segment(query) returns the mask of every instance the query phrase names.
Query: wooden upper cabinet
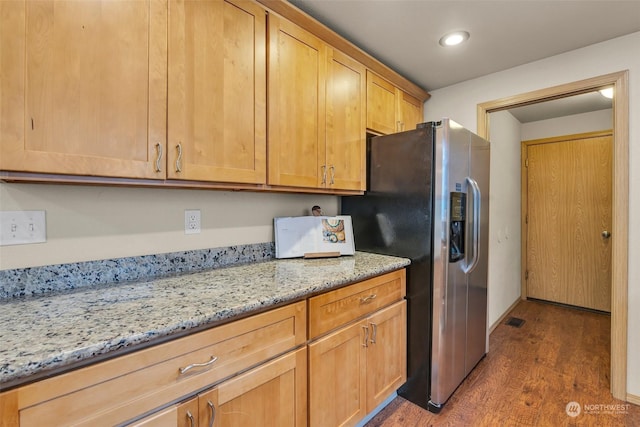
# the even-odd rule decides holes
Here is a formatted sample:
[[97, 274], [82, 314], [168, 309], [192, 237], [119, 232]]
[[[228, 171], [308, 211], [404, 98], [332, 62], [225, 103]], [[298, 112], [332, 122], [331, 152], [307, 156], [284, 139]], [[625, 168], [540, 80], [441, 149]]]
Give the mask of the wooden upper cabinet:
[[0, 2], [0, 29], [2, 39], [0, 97], [1, 120], [0, 125], [0, 170], [103, 176], [164, 179], [165, 175], [164, 158], [166, 127], [166, 52], [167, 4], [165, 0], [86, 1], [26, 1]]
[[272, 14], [269, 17], [269, 149], [268, 160], [269, 166], [268, 183], [273, 185], [316, 188], [321, 186], [321, 168], [324, 163], [325, 115], [325, 90], [327, 51], [327, 46], [319, 39], [291, 22]]
[[168, 117], [168, 178], [175, 179], [246, 183], [266, 183], [266, 11], [254, 2], [241, 0], [169, 1]]
[[424, 122], [423, 113], [423, 103], [414, 97], [402, 91], [399, 97], [399, 108], [401, 131], [416, 129], [417, 124]]
[[347, 56], [333, 49], [329, 49], [329, 55], [327, 69], [326, 104], [326, 169], [324, 178], [325, 186], [329, 188], [348, 190], [365, 190], [366, 186], [366, 70], [364, 66]]
[[367, 128], [375, 133], [384, 134], [389, 134], [414, 129], [418, 123], [423, 122], [423, 105], [418, 99], [404, 92], [386, 80], [367, 70]]
[[269, 15], [270, 44], [269, 51], [269, 185], [363, 191], [365, 186], [366, 114], [366, 76], [364, 66], [345, 55], [333, 49], [317, 38], [294, 24], [276, 15]]
[[396, 93], [396, 88], [392, 84], [371, 72], [367, 71], [367, 128], [383, 134], [390, 134], [396, 132], [397, 128], [396, 113], [397, 106]]

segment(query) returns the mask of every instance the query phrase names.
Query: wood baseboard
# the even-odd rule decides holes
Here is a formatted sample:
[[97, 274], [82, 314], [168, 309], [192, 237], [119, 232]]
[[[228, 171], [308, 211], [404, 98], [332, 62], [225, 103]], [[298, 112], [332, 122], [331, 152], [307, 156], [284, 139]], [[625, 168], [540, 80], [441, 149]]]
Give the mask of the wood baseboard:
[[628, 393], [627, 392], [626, 397], [627, 402], [640, 406], [640, 396], [635, 395]]
[[509, 314], [521, 300], [519, 296], [510, 306], [498, 320], [491, 325], [489, 330], [489, 334], [491, 334], [497, 326], [503, 322], [508, 316]]

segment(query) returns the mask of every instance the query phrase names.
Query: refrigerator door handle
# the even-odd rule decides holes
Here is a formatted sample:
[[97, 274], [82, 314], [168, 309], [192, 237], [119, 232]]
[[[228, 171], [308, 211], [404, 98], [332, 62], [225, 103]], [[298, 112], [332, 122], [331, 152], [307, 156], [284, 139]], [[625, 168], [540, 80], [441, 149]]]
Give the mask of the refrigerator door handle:
[[470, 177], [466, 177], [467, 184], [471, 187], [473, 195], [473, 234], [472, 232], [473, 240], [473, 256], [470, 263], [462, 267], [465, 274], [468, 274], [475, 269], [479, 261], [480, 241], [480, 223], [481, 201], [481, 194], [480, 189], [476, 181]]

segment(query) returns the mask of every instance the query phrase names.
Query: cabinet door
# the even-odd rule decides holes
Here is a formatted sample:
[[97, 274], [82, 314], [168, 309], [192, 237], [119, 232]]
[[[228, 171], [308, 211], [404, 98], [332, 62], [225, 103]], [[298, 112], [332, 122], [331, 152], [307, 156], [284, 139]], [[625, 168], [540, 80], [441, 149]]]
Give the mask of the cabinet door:
[[390, 134], [396, 132], [398, 127], [398, 121], [396, 115], [397, 106], [396, 93], [396, 88], [392, 84], [367, 70], [367, 128], [378, 133], [385, 134]]
[[266, 11], [254, 3], [243, 0], [185, 0], [169, 2], [168, 125], [168, 178], [178, 179], [247, 183], [266, 183]]
[[353, 190], [365, 190], [366, 184], [366, 69], [362, 64], [335, 50], [329, 49], [326, 96], [326, 188]]
[[322, 41], [294, 24], [272, 13], [269, 17], [269, 122], [268, 184], [275, 185], [315, 188], [324, 186], [322, 182], [323, 173], [322, 169], [325, 164], [325, 89], [327, 54], [327, 47]]
[[[0, 103], [3, 112], [0, 127], [0, 168], [4, 170], [136, 178], [165, 178], [164, 160], [160, 157], [165, 148], [166, 116], [166, 0], [82, 1], [50, 1], [2, 2], [1, 24], [3, 41], [1, 65], [3, 76], [0, 93]], [[5, 32], [11, 32], [10, 39], [5, 39]]]
[[199, 399], [194, 397], [189, 400], [152, 414], [142, 419], [131, 424], [126, 424], [130, 427], [188, 427], [201, 426], [206, 425], [199, 421]]
[[173, 406], [159, 412], [152, 414], [138, 421], [128, 425], [128, 427], [176, 427], [178, 424], [178, 406]]
[[419, 100], [406, 93], [402, 92], [398, 98], [400, 102], [399, 108], [400, 112], [400, 122], [401, 126], [400, 131], [414, 130], [417, 124], [424, 122], [423, 113], [423, 105]]
[[198, 422], [199, 412], [199, 402], [198, 398], [193, 398], [189, 400], [178, 405], [177, 412], [177, 427], [193, 427], [202, 425]]
[[[244, 427], [263, 426], [267, 427], [296, 426], [305, 426], [307, 417], [306, 405], [307, 389], [306, 348], [302, 348], [260, 366], [246, 373], [222, 383], [212, 392], [200, 395], [200, 425], [222, 427]], [[210, 417], [214, 413], [213, 425]]]
[[367, 363], [366, 359], [365, 334], [366, 325], [362, 323], [355, 323], [334, 332], [309, 345], [309, 418], [311, 426], [353, 426], [366, 415], [366, 373]]
[[374, 314], [368, 319], [369, 333], [369, 338], [367, 350], [367, 370], [366, 374], [367, 390], [367, 413], [373, 410], [406, 381], [406, 301], [404, 300]]

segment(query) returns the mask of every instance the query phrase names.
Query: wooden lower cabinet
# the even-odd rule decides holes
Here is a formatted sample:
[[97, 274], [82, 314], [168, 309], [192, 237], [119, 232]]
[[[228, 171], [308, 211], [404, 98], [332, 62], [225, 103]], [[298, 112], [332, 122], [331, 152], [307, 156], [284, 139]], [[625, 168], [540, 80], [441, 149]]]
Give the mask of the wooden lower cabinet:
[[[173, 406], [153, 414], [134, 424], [135, 427], [175, 427], [178, 423], [178, 419], [183, 417], [178, 416], [179, 406]], [[180, 408], [183, 412], [190, 406], [186, 404], [181, 404]], [[193, 401], [197, 405], [197, 399], [193, 399], [187, 402], [193, 406]]]
[[406, 379], [406, 282], [404, 270], [397, 270], [236, 321], [0, 393], [0, 427], [41, 426], [44, 419], [47, 426], [109, 426], [162, 427], [313, 426], [323, 427], [355, 425], [397, 389]]
[[288, 305], [115, 358], [23, 386], [0, 395], [0, 406], [3, 410], [2, 419], [14, 415], [22, 427], [41, 426], [43, 419], [50, 420], [49, 426], [84, 426], [91, 427], [120, 425], [176, 401], [184, 399], [246, 371], [306, 344], [306, 300]]
[[309, 360], [309, 418], [311, 426], [350, 426], [356, 424], [396, 390], [406, 379], [406, 277], [406, 270], [397, 270], [312, 297], [308, 300]]
[[363, 320], [351, 323], [310, 344], [309, 345], [309, 402], [310, 426], [349, 426], [357, 424], [364, 416], [373, 410], [406, 381], [406, 301], [403, 300], [376, 312]]
[[307, 417], [306, 404], [307, 397], [306, 364], [307, 352], [306, 348], [302, 348], [266, 364], [234, 379], [224, 382], [212, 392], [217, 395], [211, 399], [215, 406], [215, 421], [213, 425], [218, 427], [285, 426], [305, 426]]
[[364, 372], [366, 372], [366, 349], [362, 346], [364, 325], [358, 322], [345, 327], [314, 343], [309, 345], [309, 404], [310, 426], [327, 426], [352, 425], [356, 423], [366, 415], [366, 405], [365, 401], [366, 387]]
[[289, 426], [293, 427], [306, 425], [307, 413], [306, 409], [307, 387], [306, 375], [307, 353], [305, 346], [224, 382], [184, 402], [149, 416], [130, 425], [134, 427], [218, 427]]
[[406, 301], [404, 300], [384, 309], [367, 318], [369, 339], [366, 348], [366, 356], [367, 368], [365, 372], [367, 395], [367, 413], [372, 411], [390, 395], [398, 389], [406, 380]]

